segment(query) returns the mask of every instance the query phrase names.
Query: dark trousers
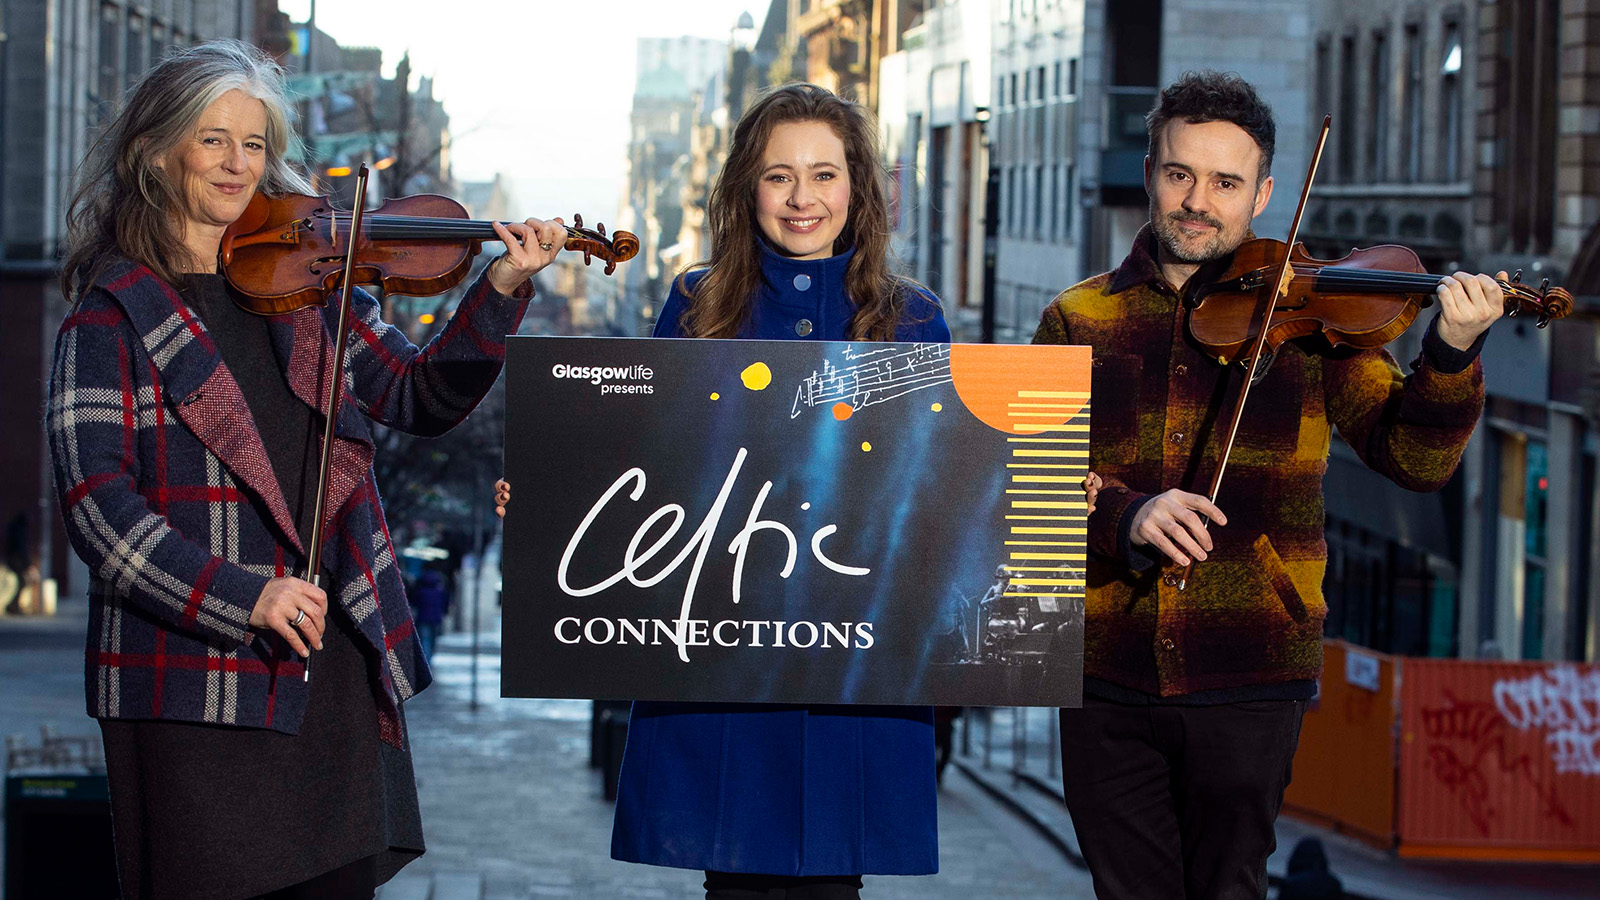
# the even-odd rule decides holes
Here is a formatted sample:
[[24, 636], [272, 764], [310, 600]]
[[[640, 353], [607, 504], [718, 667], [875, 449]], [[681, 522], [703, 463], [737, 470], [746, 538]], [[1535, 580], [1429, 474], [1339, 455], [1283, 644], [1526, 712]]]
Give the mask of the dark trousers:
[[784, 876], [706, 871], [705, 887], [707, 900], [859, 900], [862, 881], [860, 876]]
[[1066, 802], [1099, 900], [1264, 900], [1267, 890], [1266, 861], [1275, 847], [1274, 825], [1288, 783], [1306, 701], [1270, 700], [1208, 706], [1123, 705], [1086, 697], [1083, 708], [1061, 710], [1062, 755]]
[[256, 900], [369, 900], [374, 896], [377, 886], [377, 856], [361, 859], [308, 880], [264, 895]]

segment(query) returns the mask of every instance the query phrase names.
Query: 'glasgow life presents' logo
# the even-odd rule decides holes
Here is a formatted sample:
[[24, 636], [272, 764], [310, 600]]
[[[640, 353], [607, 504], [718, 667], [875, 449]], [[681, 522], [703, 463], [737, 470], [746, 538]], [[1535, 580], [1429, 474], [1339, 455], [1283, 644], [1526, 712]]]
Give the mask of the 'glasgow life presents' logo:
[[567, 379], [587, 381], [600, 388], [600, 394], [653, 394], [653, 385], [640, 383], [652, 380], [654, 372], [651, 367], [638, 364], [624, 367], [602, 366], [580, 366], [556, 363], [551, 370], [552, 376], [558, 379]]

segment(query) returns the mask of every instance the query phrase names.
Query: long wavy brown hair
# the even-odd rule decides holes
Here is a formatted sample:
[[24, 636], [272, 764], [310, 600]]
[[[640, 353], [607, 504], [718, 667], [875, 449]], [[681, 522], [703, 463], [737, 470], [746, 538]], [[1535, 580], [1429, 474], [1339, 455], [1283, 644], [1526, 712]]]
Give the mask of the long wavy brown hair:
[[286, 161], [294, 141], [282, 69], [257, 49], [236, 40], [217, 40], [176, 51], [147, 72], [130, 90], [121, 109], [97, 139], [76, 174], [77, 189], [67, 213], [68, 240], [60, 277], [63, 295], [75, 301], [93, 283], [100, 267], [116, 254], [145, 265], [171, 285], [181, 273], [209, 262], [195, 259], [183, 241], [184, 198], [181, 187], [162, 171], [161, 163], [182, 140], [193, 137], [201, 114], [228, 90], [238, 89], [263, 102], [267, 112], [266, 166], [257, 190], [267, 193], [312, 193], [311, 184]]
[[[734, 128], [727, 157], [711, 193], [707, 215], [711, 259], [695, 264], [679, 275], [678, 286], [690, 300], [679, 327], [691, 337], [733, 338], [747, 320], [761, 285], [760, 229], [756, 219], [757, 194], [765, 149], [773, 129], [782, 123], [819, 122], [831, 128], [844, 144], [851, 191], [848, 218], [832, 250], [836, 254], [855, 247], [844, 278], [848, 295], [856, 307], [847, 332], [852, 340], [892, 340], [906, 309], [906, 298], [915, 288], [914, 283], [890, 273], [890, 233], [886, 171], [881, 161], [875, 122], [866, 108], [810, 83], [794, 83], [767, 90], [748, 109]], [[691, 291], [684, 280], [689, 271], [708, 270]]]

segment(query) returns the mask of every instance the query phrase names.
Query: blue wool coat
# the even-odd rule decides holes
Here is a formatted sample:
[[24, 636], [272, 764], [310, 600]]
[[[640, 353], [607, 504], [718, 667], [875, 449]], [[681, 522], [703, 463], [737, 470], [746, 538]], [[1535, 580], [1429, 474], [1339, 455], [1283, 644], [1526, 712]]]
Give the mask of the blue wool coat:
[[[779, 875], [931, 874], [937, 871], [935, 755], [930, 707], [809, 706], [638, 702], [634, 706], [622, 768], [611, 853], [618, 860], [696, 869]], [[848, 323], [855, 310], [843, 287], [851, 253], [811, 262], [782, 257], [763, 246], [764, 284], [740, 338], [846, 340]], [[933, 295], [918, 291], [896, 336], [901, 341], [948, 342], [951, 336]], [[682, 337], [678, 324], [689, 300], [675, 283], [658, 319], [655, 336]], [[690, 290], [702, 272], [688, 275]]]
[[[98, 718], [178, 720], [298, 733], [314, 683], [302, 681], [302, 663], [276, 635], [262, 634], [247, 622], [268, 579], [297, 574], [306, 554], [245, 398], [203, 323], [177, 292], [141, 264], [112, 260], [59, 329], [46, 416], [56, 486], [66, 533], [91, 574], [86, 669], [88, 713]], [[439, 435], [464, 418], [494, 383], [504, 356], [504, 335], [515, 330], [532, 292], [526, 282], [513, 298], [500, 296], [481, 276], [463, 298], [449, 324], [424, 349], [411, 345], [400, 331], [382, 321], [377, 301], [359, 289], [352, 296], [346, 388], [337, 416], [322, 560], [334, 579], [327, 589], [380, 660], [379, 734], [395, 747], [404, 745], [399, 705], [429, 683], [373, 476], [373, 442], [367, 419], [416, 434]], [[272, 345], [292, 393], [315, 409], [324, 407], [333, 370], [332, 324], [338, 319], [336, 302], [271, 319]]]

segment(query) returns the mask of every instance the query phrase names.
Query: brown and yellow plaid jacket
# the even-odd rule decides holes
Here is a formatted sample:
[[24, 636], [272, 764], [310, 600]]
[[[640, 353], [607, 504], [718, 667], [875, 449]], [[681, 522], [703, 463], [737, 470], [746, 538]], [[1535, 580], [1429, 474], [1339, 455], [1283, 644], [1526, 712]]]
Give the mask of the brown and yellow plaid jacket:
[[1161, 697], [1317, 678], [1320, 673], [1325, 559], [1323, 483], [1333, 426], [1369, 467], [1411, 491], [1437, 491], [1453, 473], [1483, 407], [1482, 364], [1475, 358], [1460, 372], [1446, 373], [1424, 352], [1404, 377], [1388, 351], [1321, 353], [1286, 342], [1265, 378], [1252, 389], [1218, 500], [1229, 524], [1211, 527], [1216, 550], [1195, 571], [1186, 591], [1176, 589], [1179, 568], [1169, 562], [1141, 569], [1126, 547], [1124, 518], [1145, 499], [1175, 487], [1204, 495], [1219, 454], [1225, 406], [1231, 405], [1243, 373], [1237, 365], [1226, 372], [1188, 337], [1182, 305], [1155, 265], [1148, 224], [1119, 268], [1067, 289], [1045, 310], [1034, 343], [1087, 344], [1094, 348], [1091, 465], [1107, 482], [1090, 521], [1085, 676]]

